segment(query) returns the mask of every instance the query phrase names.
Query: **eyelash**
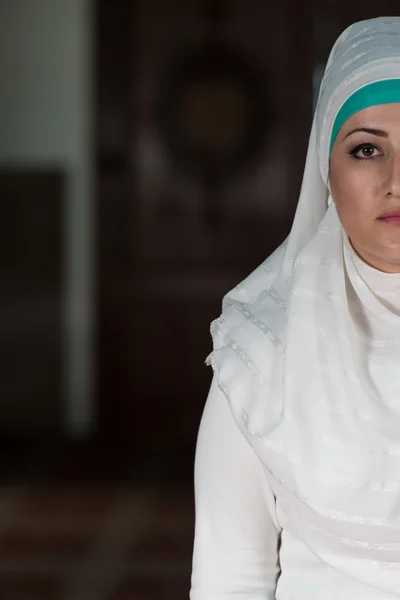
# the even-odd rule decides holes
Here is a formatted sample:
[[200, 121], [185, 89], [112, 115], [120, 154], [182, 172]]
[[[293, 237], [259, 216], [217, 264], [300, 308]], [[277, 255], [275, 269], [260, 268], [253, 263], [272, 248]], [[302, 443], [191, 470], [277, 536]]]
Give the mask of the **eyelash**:
[[371, 143], [364, 142], [364, 143], [359, 144], [349, 152], [350, 157], [356, 160], [365, 161], [367, 161], [375, 159], [379, 157], [379, 155], [376, 155], [368, 157], [361, 157], [357, 156], [357, 153], [361, 150], [365, 148], [373, 148], [371, 149], [380, 151], [378, 147], [375, 144]]

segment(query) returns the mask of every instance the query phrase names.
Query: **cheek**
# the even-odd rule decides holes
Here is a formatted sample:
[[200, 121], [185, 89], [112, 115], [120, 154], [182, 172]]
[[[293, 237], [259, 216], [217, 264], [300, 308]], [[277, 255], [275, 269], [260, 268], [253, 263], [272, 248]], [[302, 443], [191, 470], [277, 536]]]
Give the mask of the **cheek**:
[[374, 183], [373, 178], [369, 177], [364, 169], [357, 169], [353, 167], [348, 169], [344, 168], [340, 170], [340, 176], [333, 175], [330, 183], [332, 196], [335, 203], [338, 214], [344, 229], [350, 234], [353, 229], [367, 229], [372, 222], [371, 215], [375, 212], [374, 189]]

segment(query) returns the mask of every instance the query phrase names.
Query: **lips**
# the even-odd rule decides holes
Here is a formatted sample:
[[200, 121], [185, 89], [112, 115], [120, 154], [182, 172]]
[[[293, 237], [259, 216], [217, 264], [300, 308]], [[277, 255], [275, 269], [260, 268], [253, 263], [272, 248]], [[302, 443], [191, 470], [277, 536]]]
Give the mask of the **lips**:
[[386, 223], [396, 225], [400, 225], [400, 210], [393, 210], [385, 213], [378, 217], [378, 220]]

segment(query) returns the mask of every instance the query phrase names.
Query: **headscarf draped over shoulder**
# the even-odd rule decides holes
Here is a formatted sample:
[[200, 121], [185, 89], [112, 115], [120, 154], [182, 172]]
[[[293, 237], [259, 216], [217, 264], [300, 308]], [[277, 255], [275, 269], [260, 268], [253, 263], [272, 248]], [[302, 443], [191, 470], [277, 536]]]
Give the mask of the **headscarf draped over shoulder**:
[[[385, 17], [356, 23], [343, 32], [332, 49], [322, 82], [310, 137], [301, 191], [292, 228], [285, 242], [246, 279], [224, 297], [222, 315], [212, 323], [213, 351], [206, 361], [213, 366], [219, 386], [226, 396], [239, 427], [252, 444], [259, 448], [300, 410], [307, 411], [304, 400], [315, 405], [315, 394], [328, 396], [325, 369], [332, 364], [332, 356], [340, 356], [340, 364], [334, 361], [338, 374], [341, 392], [352, 398], [348, 373], [353, 371], [355, 379], [362, 377], [362, 359], [354, 346], [347, 302], [343, 253], [343, 233], [334, 204], [330, 201], [328, 183], [330, 144], [336, 117], [347, 100], [358, 90], [375, 82], [400, 78], [400, 18]], [[367, 408], [370, 419], [376, 418], [376, 399], [371, 399]], [[385, 430], [393, 431], [389, 414], [384, 419]], [[333, 400], [337, 404], [337, 389]]]

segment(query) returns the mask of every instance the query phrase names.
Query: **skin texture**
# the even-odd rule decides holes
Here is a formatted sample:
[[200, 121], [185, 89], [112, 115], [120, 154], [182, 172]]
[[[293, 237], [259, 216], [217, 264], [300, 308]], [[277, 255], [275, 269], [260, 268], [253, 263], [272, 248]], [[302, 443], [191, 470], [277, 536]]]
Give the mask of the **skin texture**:
[[[400, 215], [400, 103], [393, 103], [366, 108], [351, 116], [342, 126], [335, 141], [330, 158], [329, 180], [331, 192], [341, 223], [358, 255], [369, 265], [387, 273], [400, 273], [400, 217], [399, 224], [386, 222], [378, 218], [389, 211], [398, 210]], [[372, 129], [376, 132], [351, 132], [360, 128]], [[351, 154], [358, 147], [355, 154], [359, 160]]]

